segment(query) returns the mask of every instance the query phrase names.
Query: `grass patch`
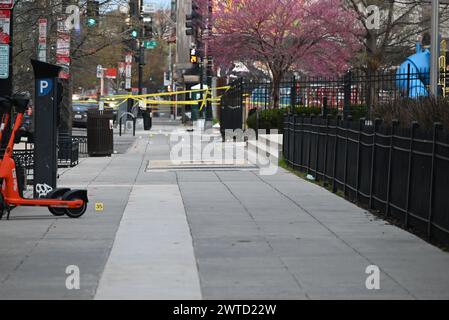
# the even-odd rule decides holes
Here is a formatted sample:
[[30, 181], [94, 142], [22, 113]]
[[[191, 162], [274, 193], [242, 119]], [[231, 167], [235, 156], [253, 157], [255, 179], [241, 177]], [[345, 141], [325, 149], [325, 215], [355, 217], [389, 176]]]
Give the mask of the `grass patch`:
[[[296, 170], [289, 166], [288, 164], [283, 157], [279, 160], [279, 166], [284, 169], [304, 180], [305, 180], [310, 183], [312, 183], [323, 188], [324, 188], [329, 191], [332, 192], [332, 186], [328, 181], [314, 180], [309, 180], [307, 177], [307, 173]], [[334, 194], [336, 194], [341, 197], [345, 198], [345, 196], [343, 192], [339, 190]]]

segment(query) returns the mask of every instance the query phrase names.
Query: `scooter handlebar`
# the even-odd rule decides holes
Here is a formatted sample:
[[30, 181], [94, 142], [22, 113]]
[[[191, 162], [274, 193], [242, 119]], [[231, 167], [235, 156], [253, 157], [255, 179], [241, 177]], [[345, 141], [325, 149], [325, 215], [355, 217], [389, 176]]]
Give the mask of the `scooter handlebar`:
[[24, 113], [27, 109], [30, 101], [31, 100], [26, 97], [25, 96], [20, 94], [16, 94], [11, 97], [5, 96], [0, 97], [0, 111], [4, 113], [9, 112], [13, 106], [15, 107], [17, 112], [20, 113]]

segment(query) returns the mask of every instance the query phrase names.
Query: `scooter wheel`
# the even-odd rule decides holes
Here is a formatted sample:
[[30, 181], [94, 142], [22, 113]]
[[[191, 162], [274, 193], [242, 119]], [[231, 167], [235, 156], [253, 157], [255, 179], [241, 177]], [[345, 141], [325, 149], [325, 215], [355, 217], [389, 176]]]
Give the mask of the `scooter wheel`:
[[66, 215], [66, 209], [64, 208], [55, 208], [49, 207], [48, 209], [53, 215], [58, 217]]
[[[82, 206], [80, 208], [76, 209], [71, 209], [69, 208], [65, 209], [65, 214], [69, 217], [75, 219], [79, 218], [84, 215], [87, 210], [87, 204], [85, 201]], [[68, 201], [75, 201], [80, 200], [82, 199], [71, 199]]]

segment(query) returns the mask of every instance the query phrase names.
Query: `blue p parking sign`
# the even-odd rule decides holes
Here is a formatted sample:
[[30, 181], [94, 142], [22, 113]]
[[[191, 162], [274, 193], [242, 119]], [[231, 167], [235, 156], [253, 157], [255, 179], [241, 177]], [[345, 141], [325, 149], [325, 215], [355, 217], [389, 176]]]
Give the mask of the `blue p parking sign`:
[[48, 96], [52, 89], [52, 80], [50, 79], [41, 79], [40, 81], [39, 79], [38, 92], [38, 96]]

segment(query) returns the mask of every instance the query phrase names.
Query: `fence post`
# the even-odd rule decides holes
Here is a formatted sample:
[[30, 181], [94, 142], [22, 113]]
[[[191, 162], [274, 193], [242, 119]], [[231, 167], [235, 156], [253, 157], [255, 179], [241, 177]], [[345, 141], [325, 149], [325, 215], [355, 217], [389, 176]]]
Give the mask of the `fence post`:
[[343, 188], [344, 192], [345, 196], [346, 195], [347, 187], [347, 174], [348, 154], [348, 145], [349, 139], [348, 135], [349, 131], [349, 123], [353, 122], [352, 121], [352, 116], [350, 115], [349, 114], [346, 120], [344, 120], [345, 140], [345, 145], [344, 164], [344, 180], [343, 178], [344, 184]]
[[326, 121], [325, 126], [326, 126], [325, 131], [326, 131], [325, 138], [324, 157], [324, 173], [323, 171], [324, 176], [324, 180], [328, 179], [327, 178], [327, 172], [328, 154], [328, 146], [329, 128], [329, 124], [330, 116], [328, 115], [325, 120]]
[[256, 109], [256, 141], [258, 141], [259, 140], [260, 120], [259, 108], [257, 106]]
[[370, 183], [370, 187], [369, 198], [370, 196], [369, 203], [369, 208], [372, 209], [373, 207], [373, 199], [374, 179], [375, 159], [376, 154], [377, 136], [377, 132], [380, 125], [382, 121], [379, 119], [375, 119], [374, 124], [374, 132], [373, 136], [372, 155], [371, 162]]
[[337, 162], [338, 144], [338, 135], [339, 125], [342, 117], [338, 116], [336, 122], [335, 131], [335, 135], [334, 154], [333, 175], [332, 188], [332, 192], [335, 193], [337, 192], [336, 181]]
[[133, 118], [133, 135], [135, 138], [136, 134], [136, 125], [137, 119], [135, 118]]
[[[239, 89], [239, 105], [241, 109], [241, 115], [243, 120], [245, 118], [244, 114], [246, 114], [246, 110], [244, 100], [244, 82], [243, 78], [240, 78]], [[240, 124], [242, 128], [246, 127], [244, 123], [240, 123]]]
[[287, 158], [288, 150], [288, 141], [290, 133], [289, 118], [288, 114], [284, 116], [283, 129], [283, 155], [284, 159], [288, 162], [288, 156]]
[[407, 98], [410, 97], [410, 85], [411, 69], [410, 62], [407, 66], [407, 85], [406, 96]]
[[321, 138], [320, 132], [321, 134], [322, 119], [320, 118], [316, 118], [316, 122], [318, 123], [316, 127], [316, 144], [315, 153], [316, 151], [315, 158], [315, 177], [318, 181], [319, 167], [319, 150], [320, 136]]
[[409, 156], [408, 172], [407, 185], [406, 203], [405, 222], [404, 224], [406, 229], [408, 229], [409, 212], [410, 208], [411, 190], [411, 185], [413, 170], [413, 166], [414, 146], [414, 142], [416, 129], [419, 127], [418, 122], [414, 121], [413, 121], [411, 125], [410, 147]]
[[291, 146], [295, 144], [292, 144], [292, 140], [293, 142], [295, 138], [294, 127], [294, 121], [295, 123], [294, 115], [290, 114], [288, 116], [290, 120], [289, 121], [290, 134], [289, 141], [289, 159], [291, 164], [293, 165], [294, 151], [294, 147], [292, 148]]
[[352, 80], [352, 72], [350, 71], [345, 75], [344, 80], [344, 103], [343, 114], [345, 120], [350, 113], [351, 98]]
[[300, 137], [300, 142], [301, 140], [300, 147], [300, 168], [303, 169], [304, 167], [303, 161], [304, 159], [304, 154], [303, 156], [304, 149], [304, 145], [303, 147], [304, 141], [304, 120], [305, 116], [306, 115], [302, 114], [300, 120], [299, 125], [300, 123], [300, 131], [299, 129]]
[[292, 81], [291, 93], [290, 97], [291, 99], [290, 103], [291, 103], [290, 109], [293, 114], [295, 109], [296, 103], [296, 78], [294, 75]]
[[313, 133], [312, 130], [313, 126], [312, 122], [313, 122], [314, 117], [313, 115], [309, 117], [309, 128], [308, 133], [309, 137], [308, 152], [308, 157], [307, 170], [307, 174], [310, 174], [311, 166], [311, 160], [312, 142], [312, 137]]
[[366, 120], [365, 118], [360, 118], [362, 119], [359, 119], [358, 133], [357, 144], [357, 160], [356, 179], [356, 193], [355, 198], [357, 203], [359, 201], [359, 197], [360, 179], [360, 168], [361, 142], [361, 138], [363, 127], [364, 124]]
[[435, 175], [435, 169], [436, 151], [438, 132], [441, 128], [442, 124], [438, 122], [434, 124], [433, 136], [432, 157], [431, 171], [430, 180], [430, 196], [429, 205], [428, 222], [427, 235], [429, 240], [431, 240], [432, 222], [433, 217], [434, 197], [434, 189], [435, 185], [434, 181]]
[[327, 103], [328, 101], [327, 96], [323, 98], [322, 114], [323, 117], [326, 117], [327, 115]]
[[293, 156], [292, 160], [293, 168], [297, 170], [297, 162], [296, 157], [298, 150], [296, 150], [296, 115], [294, 114], [292, 114], [293, 121], [292, 130], [292, 136], [293, 140], [292, 147], [293, 145], [293, 150], [292, 154]]
[[392, 166], [392, 160], [394, 148], [394, 140], [396, 132], [396, 129], [399, 124], [399, 120], [393, 120], [392, 126], [392, 130], [390, 139], [389, 158], [388, 163], [387, 194], [385, 212], [385, 216], [388, 217], [389, 215], [390, 208], [391, 190], [391, 186]]

